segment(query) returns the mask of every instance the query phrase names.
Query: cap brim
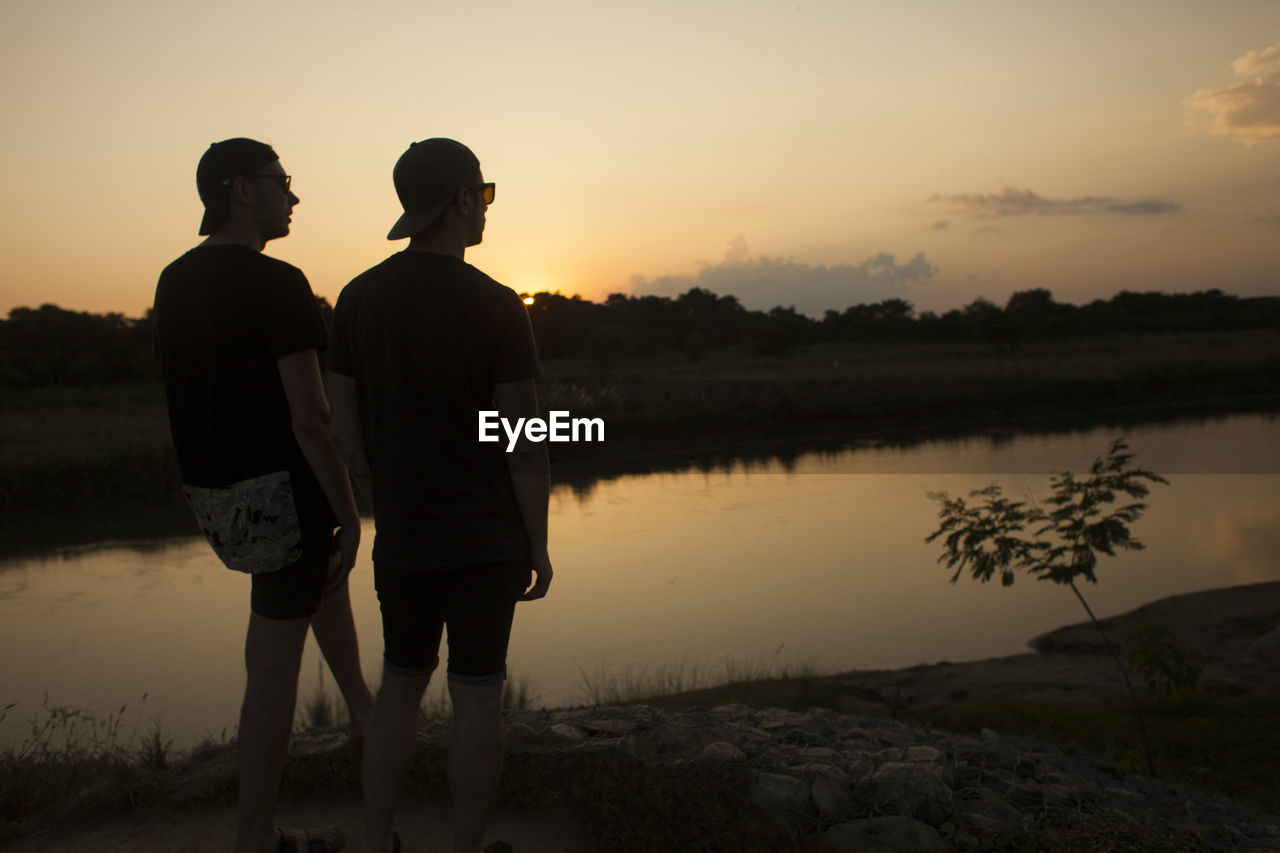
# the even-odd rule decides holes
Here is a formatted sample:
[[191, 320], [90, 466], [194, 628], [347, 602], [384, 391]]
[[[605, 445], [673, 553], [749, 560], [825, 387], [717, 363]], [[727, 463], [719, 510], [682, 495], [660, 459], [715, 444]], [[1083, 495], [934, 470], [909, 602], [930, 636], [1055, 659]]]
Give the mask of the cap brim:
[[202, 236], [210, 235], [214, 233], [222, 226], [225, 221], [225, 211], [217, 210], [207, 206], [200, 224], [198, 234]]
[[396, 222], [388, 233], [387, 240], [396, 240], [411, 237], [427, 229], [434, 222], [452, 199], [447, 199], [428, 209], [411, 212], [405, 212]]
[[197, 233], [202, 237], [206, 237], [210, 234], [218, 233], [223, 225], [227, 224], [227, 204], [220, 200], [205, 206], [205, 214], [200, 220], [200, 229]]

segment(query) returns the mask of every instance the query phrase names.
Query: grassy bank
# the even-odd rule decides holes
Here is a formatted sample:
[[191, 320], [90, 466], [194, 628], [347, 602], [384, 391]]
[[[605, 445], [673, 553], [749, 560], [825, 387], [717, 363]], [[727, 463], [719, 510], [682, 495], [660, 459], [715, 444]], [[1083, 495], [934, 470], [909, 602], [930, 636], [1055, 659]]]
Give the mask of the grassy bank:
[[[1280, 400], [1280, 331], [1129, 336], [996, 348], [980, 345], [816, 345], [771, 358], [729, 349], [712, 351], [696, 363], [676, 354], [626, 361], [606, 376], [580, 360], [548, 361], [539, 389], [542, 408], [606, 420], [605, 443], [553, 445], [553, 476], [575, 484], [604, 474], [683, 464], [698, 456], [744, 453], [783, 442], [896, 438], [984, 428], [1169, 417], [1182, 412], [1210, 413], [1275, 408]], [[0, 514], [6, 517], [107, 507], [129, 509], [178, 505], [181, 499], [159, 384], [0, 393]]]
[[[549, 755], [536, 751], [511, 754], [506, 765], [501, 796], [504, 806], [515, 809], [568, 809], [579, 818], [604, 849], [653, 850], [692, 849], [791, 850], [795, 841], [745, 808], [745, 781], [727, 768], [694, 764], [650, 766], [615, 750]], [[234, 803], [236, 789], [233, 744], [208, 742], [184, 753], [170, 749], [157, 723], [120, 747], [119, 739], [102, 733], [120, 730], [119, 719], [104, 726], [70, 710], [55, 711], [48, 719], [65, 735], [70, 724], [80, 723], [79, 739], [44, 737], [36, 746], [0, 751], [0, 844], [20, 841], [49, 826], [86, 825], [122, 814], [162, 814]], [[1280, 744], [1274, 721], [1280, 712], [1280, 697], [1235, 697], [1200, 695], [1182, 701], [1151, 703], [1145, 708], [1162, 778], [1191, 783], [1202, 789], [1280, 816], [1280, 774], [1272, 760]], [[930, 718], [906, 722], [974, 733], [984, 727], [1061, 743], [1075, 743], [1138, 772], [1142, 766], [1129, 709], [1122, 704], [1084, 708], [1011, 701], [961, 702]], [[635, 702], [672, 707], [708, 706], [735, 702], [800, 710], [817, 707], [866, 712], [845, 702], [829, 678], [807, 675], [737, 682], [691, 692], [627, 696], [626, 690], [688, 684], [684, 677], [632, 677], [597, 687], [621, 703]], [[281, 791], [283, 802], [359, 797], [359, 764], [353, 751], [339, 750], [290, 758]], [[444, 764], [448, 708], [424, 711], [416, 761], [406, 789], [408, 797], [442, 801], [446, 795]], [[1076, 837], [1068, 850], [1115, 849], [1116, 839]], [[1170, 849], [1145, 836], [1124, 849]], [[341, 738], [341, 730], [330, 731], [321, 738]], [[965, 849], [1010, 849], [996, 844]]]

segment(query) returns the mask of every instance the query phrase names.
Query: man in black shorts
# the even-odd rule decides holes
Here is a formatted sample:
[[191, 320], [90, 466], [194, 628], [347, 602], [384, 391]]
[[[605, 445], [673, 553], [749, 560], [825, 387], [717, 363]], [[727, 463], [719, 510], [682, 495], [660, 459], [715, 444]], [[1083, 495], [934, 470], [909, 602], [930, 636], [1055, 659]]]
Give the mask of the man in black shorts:
[[538, 417], [534, 380], [540, 370], [527, 312], [518, 295], [463, 261], [465, 249], [481, 242], [487, 207], [495, 196], [470, 149], [450, 139], [431, 139], [411, 145], [395, 166], [394, 183], [405, 212], [387, 238], [411, 238], [408, 247], [349, 282], [337, 301], [329, 353], [329, 390], [339, 442], [356, 484], [371, 491], [377, 527], [373, 555], [385, 640], [384, 675], [369, 726], [364, 768], [366, 853], [384, 853], [399, 847], [391, 829], [399, 795], [414, 754], [414, 731], [419, 703], [437, 662], [443, 625], [448, 625], [448, 686], [455, 714], [448, 772], [453, 802], [455, 847], [461, 853], [481, 852], [486, 817], [497, 787], [503, 748], [501, 697], [515, 601], [544, 597], [553, 574], [547, 551], [548, 463], [544, 444], [523, 441], [509, 454], [503, 444], [478, 441], [478, 412], [492, 409], [509, 419]]
[[347, 586], [359, 542], [360, 524], [347, 474], [331, 433], [317, 356], [328, 338], [309, 284], [298, 268], [260, 254], [268, 240], [288, 235], [292, 208], [299, 201], [273, 149], [262, 143], [238, 137], [211, 145], [197, 168], [197, 186], [206, 210], [199, 233], [208, 239], [169, 265], [159, 277], [154, 308], [157, 353], [163, 369], [171, 428], [186, 496], [210, 544], [227, 567], [252, 574], [251, 611], [245, 647], [247, 679], [238, 732], [240, 779], [236, 853], [337, 849], [342, 839], [334, 826], [316, 833], [274, 829], [274, 808], [293, 720], [300, 661], [308, 629], [312, 630], [349, 708], [352, 738], [361, 741], [373, 700], [362, 676]]

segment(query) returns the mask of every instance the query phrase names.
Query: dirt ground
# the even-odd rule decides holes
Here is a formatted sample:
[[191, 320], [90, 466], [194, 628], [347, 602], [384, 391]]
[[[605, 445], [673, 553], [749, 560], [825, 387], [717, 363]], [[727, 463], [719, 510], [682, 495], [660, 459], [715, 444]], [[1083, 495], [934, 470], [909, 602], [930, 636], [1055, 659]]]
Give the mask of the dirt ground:
[[[12, 848], [12, 853], [83, 853], [227, 853], [235, 832], [235, 808], [227, 807], [168, 815], [121, 819], [85, 830], [49, 833]], [[491, 818], [486, 840], [506, 840], [517, 853], [588, 853], [594, 849], [572, 815], [536, 814], [500, 811]], [[445, 853], [452, 850], [449, 811], [446, 804], [404, 801], [397, 814], [396, 828], [403, 842], [402, 853]], [[290, 827], [338, 825], [346, 835], [345, 853], [358, 853], [362, 819], [360, 802], [348, 801], [281, 804], [277, 816], [280, 825]]]

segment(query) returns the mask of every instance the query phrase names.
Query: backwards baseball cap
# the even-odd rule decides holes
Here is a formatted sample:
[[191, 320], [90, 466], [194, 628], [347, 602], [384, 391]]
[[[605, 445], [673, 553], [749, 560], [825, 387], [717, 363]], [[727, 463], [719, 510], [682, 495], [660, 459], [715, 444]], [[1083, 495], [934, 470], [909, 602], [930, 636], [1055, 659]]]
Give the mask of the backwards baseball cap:
[[397, 162], [393, 171], [393, 181], [404, 212], [387, 235], [387, 240], [396, 240], [415, 235], [427, 229], [447, 206], [457, 191], [473, 183], [481, 169], [478, 159], [465, 145], [448, 138], [432, 138], [411, 144]]
[[200, 198], [206, 208], [198, 234], [211, 235], [222, 227], [229, 213], [229, 193], [231, 181], [238, 177], [252, 176], [271, 163], [278, 160], [278, 156], [269, 145], [246, 138], [233, 138], [211, 144], [200, 160], [197, 169], [197, 187]]

